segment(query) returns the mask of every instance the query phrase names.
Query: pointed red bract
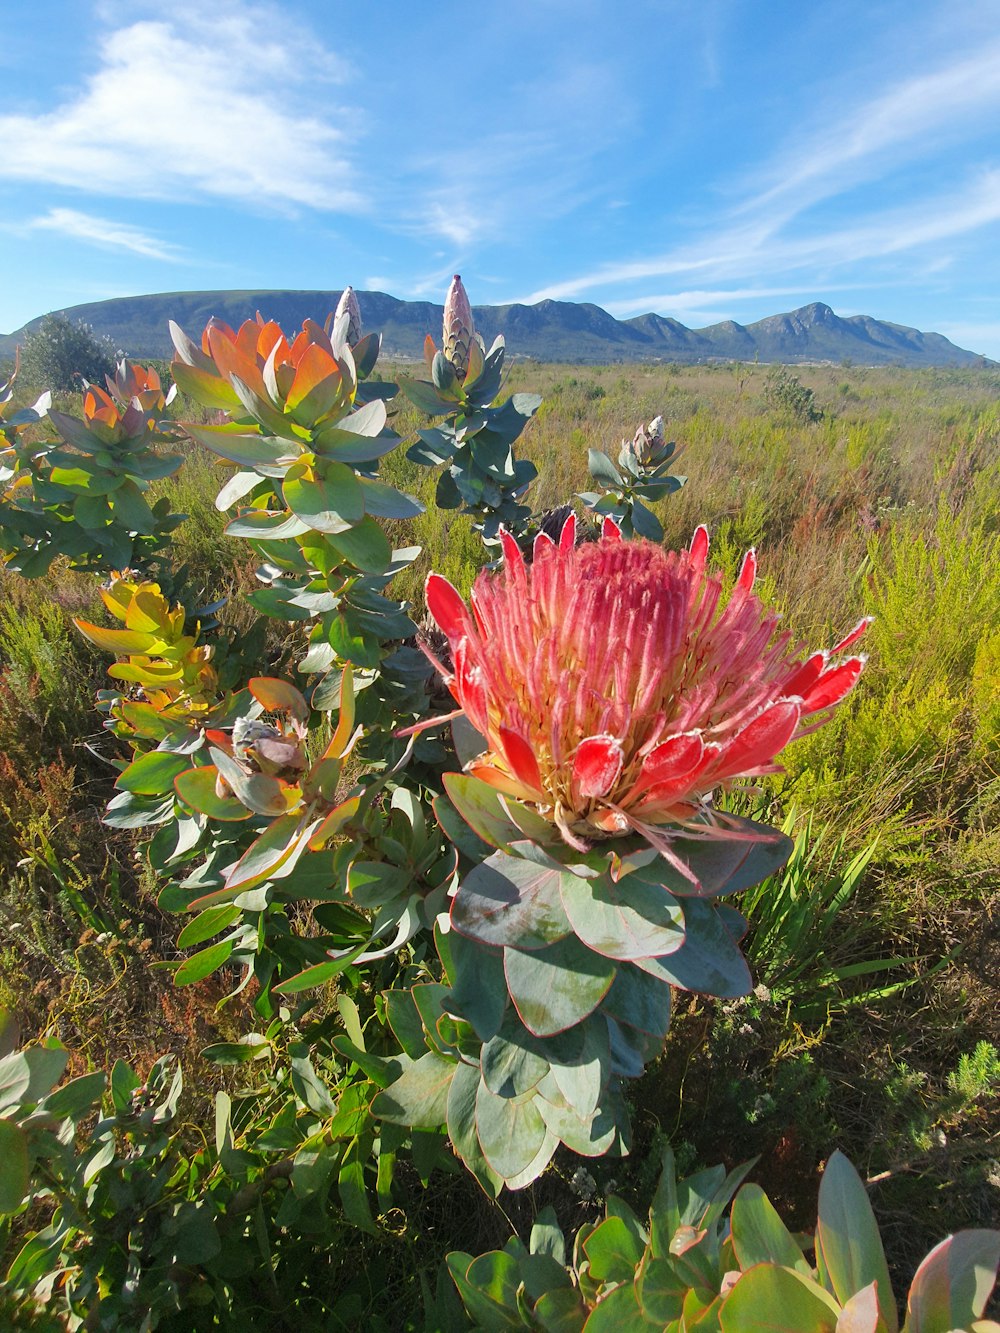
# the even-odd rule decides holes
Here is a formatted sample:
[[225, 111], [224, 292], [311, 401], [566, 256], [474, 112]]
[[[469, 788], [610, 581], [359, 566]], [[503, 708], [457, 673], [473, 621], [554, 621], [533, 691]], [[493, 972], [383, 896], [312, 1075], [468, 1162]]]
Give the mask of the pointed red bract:
[[461, 597], [451, 583], [441, 575], [430, 573], [426, 581], [425, 594], [428, 609], [442, 631], [450, 640], [454, 640], [465, 633], [469, 618], [467, 609]]
[[561, 550], [573, 550], [576, 541], [577, 523], [576, 515], [571, 513], [564, 522], [559, 539], [559, 545]]
[[572, 772], [573, 789], [583, 799], [607, 796], [622, 770], [623, 762], [623, 750], [620, 741], [609, 735], [586, 737], [578, 747], [573, 761]]

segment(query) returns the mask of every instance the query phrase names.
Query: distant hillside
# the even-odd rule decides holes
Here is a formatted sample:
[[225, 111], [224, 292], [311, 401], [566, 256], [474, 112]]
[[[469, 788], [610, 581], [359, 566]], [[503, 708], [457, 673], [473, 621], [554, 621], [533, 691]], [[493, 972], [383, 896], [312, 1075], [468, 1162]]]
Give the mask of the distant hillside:
[[[966, 366], [994, 364], [938, 335], [862, 316], [838, 317], [829, 306], [818, 302], [744, 326], [728, 321], [693, 331], [675, 320], [650, 313], [620, 322], [597, 305], [546, 300], [533, 305], [475, 306], [476, 327], [487, 341], [502, 331], [512, 352], [546, 361], [589, 363], [668, 361], [691, 363], [724, 360], [794, 363], [851, 361], [861, 365]], [[213, 315], [235, 326], [259, 310], [288, 330], [300, 326], [305, 317], [321, 321], [336, 307], [340, 291], [220, 291], [153, 294], [78, 305], [58, 312], [87, 323], [98, 333], [107, 335], [132, 358], [169, 357], [172, 352], [166, 321], [173, 319], [195, 337]], [[429, 302], [402, 301], [380, 292], [360, 292], [359, 297], [365, 329], [382, 331], [386, 356], [408, 359], [419, 358], [426, 333], [439, 337], [443, 307]], [[10, 355], [16, 342], [41, 321], [40, 316], [9, 336], [0, 336], [0, 355]]]

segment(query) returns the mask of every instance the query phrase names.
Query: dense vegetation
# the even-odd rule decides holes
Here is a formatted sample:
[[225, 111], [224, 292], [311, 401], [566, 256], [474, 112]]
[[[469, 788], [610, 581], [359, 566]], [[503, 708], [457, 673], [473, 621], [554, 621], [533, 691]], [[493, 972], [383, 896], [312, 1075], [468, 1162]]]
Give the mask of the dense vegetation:
[[[685, 548], [699, 522], [710, 528], [713, 560], [733, 587], [746, 549], [757, 548], [761, 599], [781, 610], [796, 642], [829, 644], [869, 614], [866, 672], [831, 722], [784, 753], [785, 772], [730, 797], [734, 813], [783, 827], [795, 845], [786, 867], [742, 893], [754, 992], [736, 1000], [679, 992], [665, 1050], [627, 1091], [635, 1133], [630, 1156], [580, 1159], [564, 1148], [528, 1190], [491, 1199], [428, 1131], [363, 1124], [365, 1049], [392, 966], [412, 983], [429, 965], [418, 936], [368, 970], [347, 967], [289, 1016], [262, 1017], [254, 986], [230, 996], [225, 967], [185, 986], [177, 915], [164, 909], [146, 833], [101, 825], [124, 749], [92, 708], [108, 661], [71, 623], [109, 624], [94, 577], [59, 560], [40, 578], [0, 569], [0, 903], [5, 922], [0, 1007], [16, 1016], [23, 1040], [59, 1038], [75, 1076], [111, 1070], [112, 1114], [135, 1116], [120, 1172], [93, 1169], [77, 1246], [80, 1290], [143, 1287], [145, 1262], [170, 1296], [141, 1288], [167, 1329], [221, 1326], [423, 1328], [467, 1326], [441, 1263], [449, 1250], [471, 1256], [505, 1245], [512, 1231], [563, 1261], [539, 1214], [550, 1204], [564, 1232], [609, 1216], [631, 1234], [650, 1202], [668, 1144], [681, 1171], [745, 1161], [793, 1230], [814, 1225], [819, 1166], [839, 1147], [869, 1182], [897, 1293], [903, 1292], [922, 1255], [947, 1232], [997, 1225], [1000, 1177], [997, 1159], [1000, 782], [1000, 378], [993, 370], [915, 371], [820, 366], [781, 372], [758, 366], [580, 368], [515, 364], [505, 391], [543, 395], [517, 449], [539, 472], [527, 498], [537, 515], [593, 488], [587, 450], [617, 451], [639, 424], [660, 416], [681, 449], [685, 487], [650, 503], [669, 549]], [[177, 474], [152, 482], [155, 513], [188, 515], [169, 537], [174, 569], [186, 564], [188, 608], [226, 598], [221, 623], [259, 675], [280, 676], [304, 645], [282, 620], [258, 621], [250, 604], [255, 565], [211, 502], [226, 472], [192, 441], [169, 446], [185, 460]], [[386, 520], [390, 541], [424, 550], [390, 585], [420, 619], [426, 571], [444, 573], [464, 595], [490, 552], [469, 516], [435, 506], [435, 477], [400, 449], [381, 458], [379, 480], [423, 500], [423, 514]], [[43, 1242], [25, 1260], [21, 1240], [43, 1225], [55, 1199], [82, 1209], [81, 1182], [56, 1181], [6, 1227], [8, 1264], [21, 1252], [10, 1293], [41, 1289]], [[334, 1160], [315, 1147], [315, 1181], [287, 1189], [289, 1150], [298, 1144], [281, 1109], [292, 1085], [341, 1145]], [[390, 404], [390, 426], [410, 443], [428, 416], [399, 396]], [[221, 1255], [233, 1308], [224, 1314], [202, 1262], [205, 1246]], [[516, 1250], [491, 1273], [493, 1305], [503, 1309], [509, 1265], [524, 1259]], [[212, 426], [214, 413], [174, 404], [171, 416]], [[64, 1327], [22, 1303], [23, 1327]], [[19, 378], [16, 406], [48, 386]], [[199, 1230], [207, 1196], [224, 1222]], [[380, 370], [385, 381], [414, 372], [406, 366]], [[74, 1134], [97, 1133], [81, 1110]], [[506, 1327], [493, 1307], [480, 1326]]]

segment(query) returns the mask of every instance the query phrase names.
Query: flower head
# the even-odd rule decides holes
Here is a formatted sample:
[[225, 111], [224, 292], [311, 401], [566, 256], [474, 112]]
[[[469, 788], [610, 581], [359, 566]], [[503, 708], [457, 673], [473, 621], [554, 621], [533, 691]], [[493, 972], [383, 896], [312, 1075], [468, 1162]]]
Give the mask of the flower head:
[[779, 772], [775, 758], [784, 745], [820, 725], [857, 681], [864, 658], [831, 661], [861, 637], [864, 621], [831, 650], [804, 655], [752, 591], [757, 557], [748, 553], [729, 601], [721, 607], [721, 579], [705, 571], [709, 534], [699, 527], [688, 552], [667, 552], [648, 541], [623, 541], [615, 523], [606, 519], [600, 541], [575, 546], [575, 518], [569, 518], [557, 542], [540, 533], [530, 567], [510, 534], [503, 534], [504, 569], [478, 575], [468, 609], [449, 581], [434, 573], [427, 578], [427, 607], [449, 641], [453, 666], [439, 668], [460, 708], [486, 741], [486, 750], [466, 770], [499, 790], [536, 807], [573, 847], [584, 849], [595, 839], [636, 832], [669, 855], [669, 825], [686, 824], [707, 812], [707, 794], [732, 778]]
[[475, 333], [471, 306], [460, 276], [455, 273], [446, 298], [443, 319], [443, 354], [454, 370], [459, 379], [464, 379], [469, 367], [470, 349]]
[[337, 306], [334, 318], [334, 325], [343, 315], [347, 317], [346, 339], [349, 346], [354, 348], [360, 340], [362, 335], [362, 324], [360, 308], [357, 296], [352, 287], [348, 286], [343, 291]]

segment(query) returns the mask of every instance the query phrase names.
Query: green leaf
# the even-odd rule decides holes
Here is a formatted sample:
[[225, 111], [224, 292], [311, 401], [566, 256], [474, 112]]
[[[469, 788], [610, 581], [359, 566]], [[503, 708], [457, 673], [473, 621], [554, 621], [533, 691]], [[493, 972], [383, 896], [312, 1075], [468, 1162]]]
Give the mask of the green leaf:
[[661, 887], [627, 875], [616, 884], [607, 875], [591, 880], [567, 874], [560, 879], [561, 899], [568, 918], [576, 934], [589, 948], [607, 957], [624, 961], [667, 954], [681, 947], [684, 941], [684, 918], [680, 903]]
[[559, 1226], [557, 1216], [552, 1205], [546, 1205], [535, 1217], [529, 1238], [529, 1250], [532, 1255], [548, 1255], [560, 1265], [566, 1265], [566, 1246], [564, 1234]]
[[[235, 1066], [266, 1057], [272, 1053], [271, 1044], [263, 1034], [249, 1033], [236, 1042], [224, 1042], [211, 1044], [200, 1052], [202, 1058], [220, 1066]], [[293, 1137], [293, 1144], [298, 1142], [297, 1137]]]
[[427, 1047], [423, 1023], [411, 990], [392, 990], [385, 993], [387, 1019], [394, 1035], [405, 1053], [413, 1060], [419, 1059], [426, 1051]]
[[775, 829], [743, 817], [727, 816], [737, 832], [756, 835], [753, 841], [729, 839], [696, 840], [677, 837], [672, 844], [673, 852], [689, 866], [696, 884], [662, 858], [633, 872], [637, 877], [665, 886], [678, 897], [710, 897], [741, 891], [758, 883], [782, 867], [792, 853], [793, 841]]
[[433, 385], [407, 376], [399, 376], [398, 381], [399, 389], [418, 410], [429, 416], [452, 414], [458, 406], [458, 398], [447, 398], [438, 393]]
[[[620, 1138], [625, 1127], [624, 1122], [620, 1122], [614, 1104], [606, 1104], [590, 1114], [580, 1114], [571, 1106], [555, 1105], [542, 1094], [535, 1098], [535, 1103], [549, 1130], [573, 1152], [586, 1157], [602, 1156], [609, 1152]], [[542, 1093], [546, 1080], [538, 1090]]]
[[20, 1040], [20, 1027], [15, 1015], [10, 1010], [0, 1009], [0, 1059], [4, 1059], [16, 1051]]
[[498, 1197], [502, 1184], [502, 1177], [486, 1161], [476, 1130], [476, 1101], [481, 1079], [479, 1067], [460, 1062], [457, 1066], [448, 1092], [446, 1111], [448, 1133], [457, 1154], [491, 1197]]
[[364, 1178], [364, 1168], [366, 1153], [362, 1154], [359, 1139], [355, 1139], [344, 1154], [338, 1175], [338, 1191], [346, 1218], [358, 1228], [374, 1235], [379, 1233], [373, 1217]]
[[224, 529], [227, 536], [264, 541], [275, 541], [302, 536], [313, 530], [310, 524], [290, 512], [253, 509], [247, 509], [228, 522]]
[[275, 992], [286, 995], [299, 993], [302, 991], [324, 985], [335, 977], [339, 975], [361, 955], [367, 946], [367, 940], [335, 959], [316, 964], [279, 983], [273, 987]]
[[560, 1093], [577, 1116], [587, 1119], [597, 1110], [602, 1092], [607, 1085], [611, 1070], [611, 1058], [607, 1024], [599, 1012], [585, 1023], [570, 1030], [560, 1039], [546, 1041], [544, 1049], [550, 1065], [552, 1078]]
[[183, 962], [174, 973], [174, 982], [179, 988], [201, 980], [213, 973], [227, 961], [232, 953], [234, 945], [233, 940], [223, 940], [197, 953]]
[[477, 863], [488, 858], [493, 849], [493, 845], [484, 841], [463, 818], [447, 796], [439, 795], [431, 802], [435, 818], [448, 839], [470, 860]]
[[90, 1110], [99, 1102], [105, 1088], [107, 1080], [103, 1072], [97, 1071], [71, 1079], [46, 1097], [44, 1103], [45, 1110], [53, 1115], [72, 1118]]
[[174, 780], [174, 790], [181, 801], [192, 809], [213, 819], [236, 822], [251, 818], [254, 812], [246, 807], [235, 796], [219, 796], [216, 787], [219, 770], [213, 765], [196, 768], [189, 768], [177, 775]]
[[835, 1151], [829, 1159], [820, 1184], [815, 1249], [820, 1282], [843, 1303], [873, 1281], [877, 1282], [880, 1311], [890, 1333], [896, 1333], [898, 1319], [880, 1234], [865, 1188], [855, 1169], [843, 1153]]
[[220, 512], [224, 512], [256, 487], [262, 481], [256, 472], [248, 471], [236, 471], [221, 488], [215, 500], [215, 506]]
[[0, 1060], [0, 1106], [13, 1106], [25, 1100], [31, 1081], [31, 1069], [25, 1054], [13, 1051]]
[[537, 1166], [539, 1155], [548, 1148], [548, 1156], [537, 1167], [534, 1179], [543, 1170], [558, 1143], [557, 1139], [550, 1134], [533, 1100], [517, 1102], [495, 1095], [480, 1081], [476, 1097], [476, 1129], [483, 1153], [490, 1166], [508, 1183], [508, 1187], [527, 1170]]
[[499, 1250], [486, 1253], [474, 1259], [467, 1272], [468, 1281], [496, 1303], [507, 1308], [516, 1309], [516, 1293], [521, 1280], [519, 1265], [515, 1257], [506, 1251]]
[[618, 968], [613, 984], [602, 1006], [602, 1010], [617, 1021], [660, 1040], [666, 1037], [671, 1017], [671, 989], [668, 983], [626, 962]]
[[917, 1270], [908, 1295], [905, 1333], [947, 1333], [951, 1330], [969, 1328], [974, 1320], [981, 1318], [995, 1284], [1000, 1261], [1000, 1230], [977, 1229], [959, 1232], [938, 1244], [923, 1260]]
[[502, 803], [499, 792], [481, 780], [464, 774], [446, 773], [443, 780], [447, 794], [453, 806], [476, 834], [492, 846], [502, 849], [522, 837], [521, 832], [508, 815]]
[[720, 1318], [722, 1333], [836, 1333], [839, 1311], [838, 1303], [819, 1285], [795, 1270], [762, 1263], [743, 1274], [729, 1292], [721, 1307]]
[[331, 542], [342, 555], [359, 570], [376, 574], [384, 572], [392, 562], [392, 546], [380, 525], [367, 514], [360, 523], [346, 531], [342, 531], [331, 537]]
[[448, 934], [451, 962], [455, 972], [455, 979], [448, 1005], [449, 1011], [465, 1019], [471, 1024], [482, 1041], [488, 1041], [499, 1031], [507, 1003], [507, 989], [503, 968], [503, 957], [500, 949], [482, 945], [452, 930]]
[[121, 1059], [115, 1061], [111, 1071], [110, 1080], [110, 1087], [113, 1105], [116, 1113], [121, 1114], [127, 1111], [131, 1104], [132, 1093], [141, 1086], [141, 1081], [132, 1069]]
[[614, 488], [620, 488], [623, 484], [623, 478], [608, 456], [601, 451], [592, 448], [588, 450], [588, 468], [592, 477], [603, 485]]
[[277, 874], [306, 849], [311, 826], [303, 823], [301, 816], [293, 813], [279, 816], [268, 826], [242, 856], [228, 876], [225, 888], [226, 892], [242, 892]]
[[481, 1054], [482, 1079], [491, 1092], [506, 1098], [519, 1097], [533, 1089], [548, 1070], [548, 1062], [534, 1048], [535, 1044], [514, 1011], [509, 1009], [500, 1031], [483, 1046]]
[[643, 1256], [645, 1247], [621, 1218], [616, 1216], [609, 1216], [594, 1229], [583, 1243], [583, 1249], [589, 1262], [591, 1275], [599, 1282], [630, 1282], [634, 1279], [635, 1271]]
[[746, 1270], [760, 1263], [768, 1263], [800, 1271], [808, 1275], [811, 1271], [799, 1247], [777, 1213], [764, 1191], [756, 1184], [746, 1184], [741, 1188], [734, 1201], [731, 1214], [732, 1244], [741, 1269]]
[[424, 513], [424, 505], [414, 497], [382, 482], [377, 482], [361, 477], [359, 482], [363, 495], [365, 513], [379, 518], [400, 520], [414, 518]]
[[654, 1329], [662, 1333], [662, 1324], [649, 1322], [641, 1312], [634, 1284], [628, 1283], [614, 1289], [599, 1301], [584, 1326], [585, 1333], [649, 1333]]
[[240, 908], [230, 904], [225, 904], [215, 907], [207, 908], [181, 930], [177, 940], [177, 948], [188, 948], [201, 943], [229, 927], [243, 915]]
[[635, 959], [635, 965], [655, 977], [686, 990], [699, 991], [720, 997], [733, 998], [748, 994], [752, 988], [752, 981], [747, 964], [738, 946], [711, 902], [694, 898], [684, 899], [685, 940], [680, 949], [664, 957]]
[[9, 1214], [18, 1212], [29, 1191], [29, 1155], [27, 1134], [10, 1119], [0, 1119], [0, 1213]]
[[[506, 1305], [497, 1300], [493, 1295], [479, 1289], [466, 1275], [473, 1262], [470, 1255], [455, 1251], [448, 1254], [446, 1260], [448, 1270], [469, 1315], [475, 1322], [476, 1326], [492, 1333], [505, 1333], [509, 1330], [518, 1330], [524, 1328], [517, 1309], [516, 1302]], [[479, 1259], [490, 1259], [492, 1255], [483, 1255]], [[494, 1251], [493, 1255], [503, 1255], [502, 1251]], [[511, 1256], [502, 1256], [507, 1260]]]
[[414, 1128], [436, 1128], [446, 1122], [449, 1090], [457, 1068], [456, 1063], [430, 1051], [407, 1067], [398, 1079], [376, 1097], [372, 1105], [373, 1114], [377, 1117]]
[[465, 876], [452, 904], [451, 921], [457, 931], [484, 944], [495, 946], [509, 945], [526, 950], [541, 949], [572, 934], [572, 926], [562, 904], [560, 889], [563, 878], [575, 878], [566, 873], [501, 853], [495, 853]]
[[346, 464], [324, 461], [322, 475], [314, 475], [312, 469], [304, 463], [294, 464], [287, 472], [281, 486], [283, 497], [288, 508], [314, 530], [334, 535], [345, 531], [361, 521], [365, 514], [364, 500], [359, 482], [353, 471]]
[[56, 1038], [47, 1037], [23, 1050], [21, 1057], [27, 1064], [29, 1072], [29, 1081], [23, 1095], [25, 1102], [38, 1102], [47, 1097], [64, 1073], [69, 1057], [69, 1053]]
[[686, 1282], [679, 1276], [670, 1260], [653, 1256], [650, 1251], [639, 1271], [636, 1280], [636, 1290], [639, 1304], [646, 1318], [663, 1326], [680, 1317], [682, 1313], [684, 1297], [688, 1288]]
[[122, 523], [130, 532], [138, 534], [148, 534], [153, 532], [156, 525], [156, 520], [148, 504], [134, 481], [127, 480], [111, 494], [111, 502], [116, 520]]
[[537, 1036], [551, 1036], [579, 1023], [595, 1009], [610, 989], [617, 968], [613, 962], [587, 949], [571, 934], [546, 948], [530, 953], [509, 947], [504, 950], [504, 969], [509, 993], [526, 1028]]
[[245, 427], [230, 425], [197, 425], [185, 422], [184, 430], [199, 443], [223, 459], [259, 472], [262, 467], [283, 470], [285, 465], [292, 463], [301, 455], [301, 448], [290, 441], [263, 436], [258, 433], [247, 433]]

